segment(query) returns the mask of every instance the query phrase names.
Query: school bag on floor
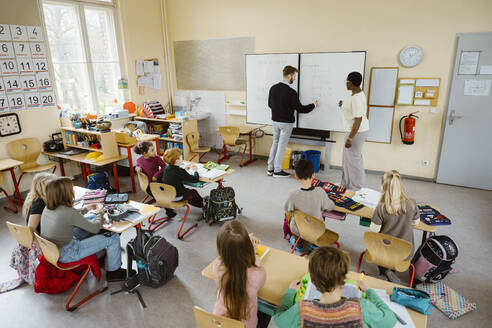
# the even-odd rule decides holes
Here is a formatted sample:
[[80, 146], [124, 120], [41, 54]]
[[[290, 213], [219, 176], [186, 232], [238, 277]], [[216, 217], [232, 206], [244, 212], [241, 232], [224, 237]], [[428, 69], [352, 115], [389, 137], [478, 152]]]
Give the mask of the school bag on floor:
[[235, 201], [235, 193], [232, 187], [225, 187], [211, 190], [210, 195], [208, 207], [205, 211], [206, 213], [206, 217], [211, 219], [214, 222], [220, 222], [235, 219], [238, 213], [241, 213], [241, 211], [238, 207]]
[[163, 285], [173, 277], [179, 262], [178, 250], [164, 238], [160, 236], [154, 235], [148, 230], [137, 229], [137, 237], [129, 241], [126, 247], [128, 264], [127, 267], [127, 276], [131, 272], [134, 259], [137, 265], [137, 277], [136, 282], [140, 285], [145, 285], [156, 288]]
[[102, 189], [106, 190], [109, 194], [110, 193], [117, 191], [110, 185], [108, 174], [105, 172], [96, 172], [98, 173], [93, 173], [87, 176], [87, 181], [86, 188], [93, 190]]
[[452, 239], [447, 236], [434, 236], [427, 239], [417, 250], [412, 260], [415, 267], [415, 278], [421, 282], [435, 282], [444, 279], [447, 274], [452, 270], [452, 265], [455, 261], [458, 255], [458, 250], [457, 246]]

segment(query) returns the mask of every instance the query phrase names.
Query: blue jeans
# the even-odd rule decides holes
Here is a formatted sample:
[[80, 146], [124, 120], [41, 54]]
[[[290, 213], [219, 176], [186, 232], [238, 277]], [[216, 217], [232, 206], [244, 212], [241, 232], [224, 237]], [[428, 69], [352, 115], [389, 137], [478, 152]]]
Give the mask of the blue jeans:
[[114, 233], [109, 237], [99, 234], [83, 239], [79, 239], [76, 237], [81, 237], [79, 233], [75, 234], [70, 243], [60, 248], [60, 255], [59, 262], [64, 263], [69, 263], [78, 261], [93, 254], [95, 254], [106, 249], [105, 268], [108, 271], [115, 271], [121, 267], [121, 258], [120, 239], [118, 234]]

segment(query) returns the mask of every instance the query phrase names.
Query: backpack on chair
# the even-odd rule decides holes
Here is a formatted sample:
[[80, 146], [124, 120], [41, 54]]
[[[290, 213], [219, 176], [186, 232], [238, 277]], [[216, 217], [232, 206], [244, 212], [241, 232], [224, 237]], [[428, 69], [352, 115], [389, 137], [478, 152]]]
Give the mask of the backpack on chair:
[[235, 201], [235, 193], [232, 187], [224, 187], [211, 190], [210, 195], [208, 206], [205, 210], [208, 218], [211, 218], [213, 222], [220, 222], [235, 219], [238, 213], [241, 213], [241, 209], [237, 205]]
[[137, 236], [128, 242], [127, 247], [127, 258], [128, 262], [127, 269], [127, 277], [132, 270], [133, 260], [137, 262], [137, 283], [140, 285], [145, 285], [156, 288], [163, 285], [173, 277], [179, 261], [178, 250], [164, 238], [160, 236], [155, 236], [148, 230], [137, 229]]
[[448, 273], [452, 270], [452, 265], [455, 261], [458, 255], [458, 250], [457, 246], [452, 239], [447, 236], [434, 236], [427, 239], [417, 250], [412, 260], [415, 267], [415, 279], [421, 282], [435, 282], [444, 279]]

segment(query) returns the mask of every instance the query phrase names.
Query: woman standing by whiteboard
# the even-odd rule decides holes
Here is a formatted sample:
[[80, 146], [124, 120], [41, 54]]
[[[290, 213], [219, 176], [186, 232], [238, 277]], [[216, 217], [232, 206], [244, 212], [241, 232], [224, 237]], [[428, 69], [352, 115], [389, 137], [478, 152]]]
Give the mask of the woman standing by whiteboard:
[[369, 127], [369, 123], [366, 115], [367, 107], [366, 96], [360, 87], [362, 80], [362, 75], [357, 72], [352, 72], [347, 76], [346, 86], [352, 93], [350, 98], [344, 101], [340, 100], [339, 105], [342, 111], [345, 131], [345, 146], [343, 151], [342, 168], [343, 170], [341, 184], [348, 189], [358, 190], [365, 186], [366, 180], [362, 155], [362, 149], [364, 142], [368, 135]]

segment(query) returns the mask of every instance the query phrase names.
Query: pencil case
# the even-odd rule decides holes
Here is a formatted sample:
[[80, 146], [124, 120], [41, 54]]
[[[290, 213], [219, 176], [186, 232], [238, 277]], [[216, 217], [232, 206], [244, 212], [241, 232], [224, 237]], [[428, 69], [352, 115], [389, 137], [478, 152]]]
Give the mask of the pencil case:
[[392, 301], [403, 305], [423, 314], [428, 315], [429, 311], [432, 306], [430, 302], [430, 295], [423, 291], [413, 289], [405, 288], [394, 287], [391, 296]]

